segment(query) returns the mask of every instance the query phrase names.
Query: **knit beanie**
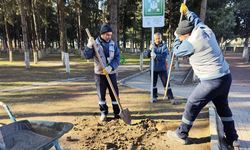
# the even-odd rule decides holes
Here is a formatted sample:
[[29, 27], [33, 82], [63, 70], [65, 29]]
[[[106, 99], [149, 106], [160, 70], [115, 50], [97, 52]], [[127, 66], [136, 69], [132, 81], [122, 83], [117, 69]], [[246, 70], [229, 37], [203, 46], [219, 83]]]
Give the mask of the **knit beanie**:
[[176, 33], [179, 35], [183, 35], [189, 33], [191, 33], [194, 27], [192, 23], [187, 20], [182, 20], [179, 24], [177, 28]]
[[101, 26], [100, 33], [101, 34], [108, 32], [112, 32], [112, 30], [110, 26], [111, 25], [105, 24], [104, 24]]

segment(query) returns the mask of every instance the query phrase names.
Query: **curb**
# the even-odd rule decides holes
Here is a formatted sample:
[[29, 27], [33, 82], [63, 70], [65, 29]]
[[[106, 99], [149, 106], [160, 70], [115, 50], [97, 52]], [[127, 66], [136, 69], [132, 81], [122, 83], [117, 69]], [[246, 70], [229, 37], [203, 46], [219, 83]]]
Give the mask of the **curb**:
[[223, 140], [224, 133], [223, 129], [223, 125], [222, 122], [219, 117], [214, 106], [210, 103], [209, 106], [209, 118], [210, 134], [211, 139], [210, 144], [210, 146], [211, 150], [228, 150], [224, 141]]
[[218, 133], [217, 126], [217, 122], [215, 108], [213, 106], [209, 106], [209, 118], [210, 134], [211, 139], [210, 142], [210, 146], [211, 150], [220, 150], [220, 145]]
[[150, 68], [146, 69], [140, 72], [134, 74], [126, 77], [118, 81], [118, 84], [125, 86], [126, 85], [125, 82], [130, 79], [140, 75], [150, 70]]

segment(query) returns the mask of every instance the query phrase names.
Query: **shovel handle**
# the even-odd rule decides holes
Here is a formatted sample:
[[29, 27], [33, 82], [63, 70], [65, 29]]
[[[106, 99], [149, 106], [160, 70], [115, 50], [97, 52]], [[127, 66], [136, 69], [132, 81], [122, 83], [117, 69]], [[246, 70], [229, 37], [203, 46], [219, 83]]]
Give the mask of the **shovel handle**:
[[169, 68], [167, 81], [164, 93], [163, 101], [165, 99], [167, 95], [168, 87], [170, 80], [170, 76], [172, 69], [174, 58], [174, 54], [173, 52], [171, 59], [170, 67]]
[[[170, 81], [170, 77], [172, 69], [174, 58], [174, 54], [173, 52], [171, 59], [170, 67], [169, 68], [167, 81], [164, 93], [163, 101], [165, 99], [167, 95], [168, 87]], [[182, 12], [179, 20], [179, 25], [182, 20], [183, 18], [183, 13]], [[186, 4], [186, 0], [184, 0], [183, 3]]]
[[6, 104], [2, 102], [0, 102], [0, 106], [2, 106], [7, 113], [9, 117], [12, 121], [12, 122], [16, 122], [16, 119], [10, 110], [10, 109], [7, 104]]
[[[179, 20], [179, 24], [182, 20], [183, 18], [183, 13], [182, 12]], [[186, 0], [184, 0], [183, 3], [186, 4]]]
[[[120, 111], [121, 113], [123, 109], [121, 105], [120, 100], [115, 90], [111, 80], [108, 74], [106, 76], [108, 82], [110, 86], [114, 96], [117, 101], [118, 105], [120, 109]], [[93, 46], [94, 48], [95, 54], [97, 58], [100, 63], [102, 68], [104, 69], [105, 67], [99, 54], [98, 49], [96, 44], [95, 42]], [[85, 29], [85, 30], [89, 38], [90, 38], [92, 37], [90, 33], [88, 28]]]

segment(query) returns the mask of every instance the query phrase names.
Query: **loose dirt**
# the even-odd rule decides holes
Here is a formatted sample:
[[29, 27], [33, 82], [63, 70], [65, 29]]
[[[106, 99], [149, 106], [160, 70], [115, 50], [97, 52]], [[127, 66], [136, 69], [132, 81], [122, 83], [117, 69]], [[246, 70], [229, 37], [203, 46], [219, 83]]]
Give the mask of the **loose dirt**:
[[[176, 149], [176, 148], [181, 149], [186, 147], [179, 145], [174, 141], [169, 140], [165, 135], [167, 130], [172, 130], [176, 129], [177, 122], [165, 121], [156, 121], [149, 119], [145, 119], [131, 125], [126, 125], [122, 120], [109, 118], [109, 122], [99, 122], [97, 117], [87, 118], [79, 117], [74, 120], [74, 127], [70, 133], [66, 137], [66, 141], [73, 146], [74, 144], [78, 145], [77, 149], [81, 150], [94, 149], [102, 150], [111, 149], [141, 150]], [[201, 143], [205, 144], [209, 140], [208, 136], [207, 139], [201, 138], [197, 139], [193, 139], [194, 144], [201, 144]], [[197, 148], [193, 146], [187, 146], [187, 149], [199, 149], [197, 145]], [[203, 149], [209, 149], [209, 146], [202, 145]]]

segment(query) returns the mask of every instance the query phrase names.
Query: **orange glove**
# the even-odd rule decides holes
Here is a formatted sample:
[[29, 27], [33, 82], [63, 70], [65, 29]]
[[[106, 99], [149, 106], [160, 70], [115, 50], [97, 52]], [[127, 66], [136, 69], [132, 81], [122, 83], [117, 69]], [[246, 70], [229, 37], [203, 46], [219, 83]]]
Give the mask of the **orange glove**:
[[188, 10], [188, 8], [185, 3], [182, 3], [180, 8], [180, 12], [184, 14], [185, 16]]

